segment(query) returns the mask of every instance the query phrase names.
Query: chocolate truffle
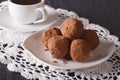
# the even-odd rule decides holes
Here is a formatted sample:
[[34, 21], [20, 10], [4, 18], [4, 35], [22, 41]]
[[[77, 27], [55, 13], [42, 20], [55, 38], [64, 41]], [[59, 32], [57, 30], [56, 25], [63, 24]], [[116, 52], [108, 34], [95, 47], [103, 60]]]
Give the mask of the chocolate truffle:
[[48, 40], [52, 37], [57, 35], [61, 35], [61, 31], [57, 28], [54, 27], [50, 28], [47, 30], [43, 32], [42, 37], [42, 41], [47, 48], [48, 46], [47, 47], [48, 44]]
[[70, 43], [69, 45], [69, 40], [62, 36], [54, 36], [48, 40], [48, 48], [52, 55], [52, 57], [57, 58], [59, 59], [64, 57], [68, 54], [69, 50], [69, 47]]
[[94, 30], [92, 30], [88, 29], [90, 30], [85, 30], [83, 37], [83, 39], [87, 41], [89, 43], [91, 50], [95, 49], [95, 47], [96, 49], [99, 44], [99, 38], [97, 34]]
[[72, 40], [77, 38], [77, 39], [81, 37], [82, 37], [84, 30], [82, 22], [72, 18], [68, 18], [70, 19], [66, 19], [61, 25], [61, 32], [64, 37]]
[[85, 60], [89, 57], [90, 49], [90, 48], [88, 44], [85, 40], [80, 39], [76, 39], [72, 41], [70, 49], [70, 54], [73, 60], [73, 61], [77, 61], [80, 62]]

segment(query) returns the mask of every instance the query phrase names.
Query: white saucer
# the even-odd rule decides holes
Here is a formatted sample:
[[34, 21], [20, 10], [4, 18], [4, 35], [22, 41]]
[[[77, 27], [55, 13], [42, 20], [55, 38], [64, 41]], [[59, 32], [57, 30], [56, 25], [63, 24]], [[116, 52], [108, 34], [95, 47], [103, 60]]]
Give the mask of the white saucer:
[[24, 25], [18, 24], [14, 22], [9, 14], [8, 9], [2, 10], [0, 13], [0, 27], [5, 28], [3, 29], [10, 30], [20, 32], [26, 32], [37, 31], [42, 30], [51, 26], [55, 24], [56, 21], [58, 16], [56, 11], [54, 11], [56, 10], [46, 5], [45, 7], [48, 13], [48, 19], [44, 22], [38, 24]]
[[[34, 58], [39, 60], [41, 64], [42, 63], [46, 64], [56, 69], [80, 69], [92, 67], [102, 63], [109, 59], [113, 53], [115, 44], [114, 43], [113, 41], [103, 40], [105, 39], [100, 39], [100, 43], [98, 47], [95, 50], [91, 51], [89, 58], [86, 61], [82, 62], [75, 62], [71, 60], [66, 62], [68, 63], [64, 64], [64, 61], [62, 59], [58, 59], [52, 58], [52, 57], [49, 51], [45, 51], [46, 48], [45, 47], [42, 42], [41, 38], [42, 34], [42, 31], [38, 31], [40, 32], [37, 32], [27, 38], [23, 44], [26, 49], [31, 52], [30, 55], [34, 57]], [[55, 60], [58, 63], [54, 63]]]

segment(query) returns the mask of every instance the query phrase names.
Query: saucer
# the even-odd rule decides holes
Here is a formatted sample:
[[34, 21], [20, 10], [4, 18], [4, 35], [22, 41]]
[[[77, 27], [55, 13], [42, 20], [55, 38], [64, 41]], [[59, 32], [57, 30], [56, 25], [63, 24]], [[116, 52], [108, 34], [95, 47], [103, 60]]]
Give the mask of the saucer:
[[60, 59], [57, 59], [52, 57], [50, 52], [48, 51], [46, 51], [46, 49], [42, 42], [42, 37], [41, 39], [43, 31], [38, 31], [40, 32], [37, 32], [28, 37], [25, 41], [24, 40], [23, 46], [29, 51], [31, 52], [29, 54], [36, 59], [38, 59], [40, 63], [43, 63], [52, 67], [52, 68], [59, 69], [80, 69], [87, 68], [91, 67], [96, 66], [108, 60], [112, 55], [114, 50], [114, 45], [115, 47], [114, 41], [110, 41], [102, 39], [100, 39], [100, 43], [98, 47], [90, 52], [90, 55], [88, 59], [82, 62], [76, 62], [72, 60], [66, 62], [68, 63], [65, 64], [64, 60]]
[[2, 10], [0, 13], [0, 27], [4, 28], [3, 29], [15, 31], [20, 32], [29, 32], [42, 30], [47, 28], [55, 24], [58, 16], [57, 13], [54, 8], [48, 7], [50, 6], [45, 5], [45, 9], [47, 10], [48, 14], [48, 19], [46, 21], [36, 24], [24, 25], [15, 23], [12, 19], [8, 11], [10, 11], [8, 9]]

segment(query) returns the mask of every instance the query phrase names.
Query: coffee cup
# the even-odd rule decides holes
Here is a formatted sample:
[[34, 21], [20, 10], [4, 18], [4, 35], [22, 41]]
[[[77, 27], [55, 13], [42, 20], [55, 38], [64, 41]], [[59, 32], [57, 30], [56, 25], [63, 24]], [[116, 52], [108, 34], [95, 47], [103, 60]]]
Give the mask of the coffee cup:
[[47, 17], [47, 12], [45, 8], [44, 9], [44, 5], [45, 1], [43, 0], [8, 0], [8, 3], [9, 13], [12, 18], [16, 23], [23, 24], [30, 24], [35, 23], [33, 24], [40, 23], [46, 21]]

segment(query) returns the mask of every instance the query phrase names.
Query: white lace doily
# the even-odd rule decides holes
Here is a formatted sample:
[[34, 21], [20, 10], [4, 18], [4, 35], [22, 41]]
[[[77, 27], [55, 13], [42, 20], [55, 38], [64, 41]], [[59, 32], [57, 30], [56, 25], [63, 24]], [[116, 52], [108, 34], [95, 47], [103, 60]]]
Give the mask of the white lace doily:
[[[7, 66], [8, 70], [16, 72], [18, 72], [23, 76], [28, 79], [39, 80], [120, 80], [120, 43], [118, 40], [118, 38], [112, 35], [110, 35], [110, 32], [106, 29], [98, 25], [91, 23], [89, 23], [89, 20], [80, 17], [75, 13], [74, 12], [61, 9], [56, 9], [59, 15], [59, 18], [56, 24], [54, 25], [59, 26], [62, 21], [66, 18], [70, 17], [75, 18], [82, 21], [84, 24], [85, 28], [88, 28], [96, 30], [97, 34], [98, 32], [99, 37], [107, 40], [111, 40], [115, 42], [115, 44], [116, 44], [114, 53], [110, 59], [102, 64], [98, 65], [98, 66], [86, 69], [76, 70], [55, 70], [44, 64], [41, 64], [38, 60], [34, 59], [31, 55], [27, 54], [30, 53], [24, 49], [22, 45], [23, 41], [29, 36], [34, 33], [31, 32], [27, 33], [23, 33], [17, 32], [7, 31], [1, 28], [0, 29], [0, 62], [6, 64], [7, 64]], [[0, 11], [7, 8], [7, 2], [4, 2], [0, 4]]]

